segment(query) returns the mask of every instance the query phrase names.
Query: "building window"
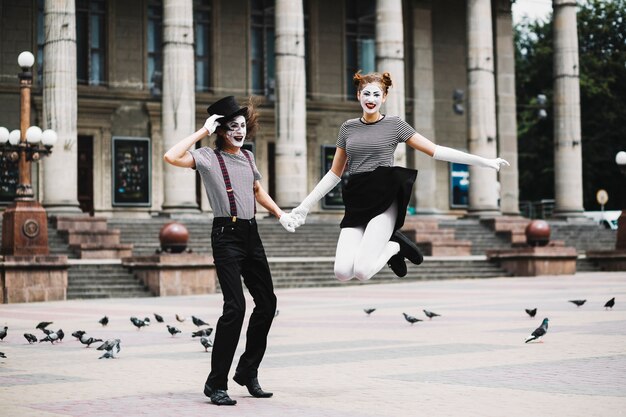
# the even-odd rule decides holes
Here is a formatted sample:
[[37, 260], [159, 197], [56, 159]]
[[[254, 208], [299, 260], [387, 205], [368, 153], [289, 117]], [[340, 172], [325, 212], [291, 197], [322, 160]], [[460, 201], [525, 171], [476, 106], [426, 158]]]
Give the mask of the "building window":
[[36, 78], [35, 82], [42, 87], [43, 83], [43, 49], [45, 40], [44, 31], [44, 0], [37, 0], [37, 44], [36, 63], [35, 61], [36, 69]]
[[195, 59], [195, 75], [196, 91], [201, 92], [208, 92], [211, 88], [211, 71], [210, 67], [211, 61], [211, 49], [212, 38], [211, 34], [212, 22], [212, 0], [194, 0], [194, 15]]
[[375, 39], [376, 21], [376, 7], [375, 0], [347, 0], [346, 5], [346, 91], [348, 99], [356, 100], [356, 89], [351, 79], [356, 71], [361, 70], [366, 73], [375, 71], [376, 57]]
[[76, 0], [76, 7], [77, 73], [77, 80], [79, 84], [100, 85], [105, 84], [106, 53], [106, 0]]
[[163, 20], [163, 7], [162, 0], [149, 0], [148, 5], [148, 31], [147, 35], [148, 47], [148, 65], [147, 78], [152, 95], [161, 95], [163, 65], [162, 64]]
[[263, 95], [267, 97], [271, 100], [274, 99], [275, 87], [275, 20], [274, 15], [275, 11], [274, 0], [253, 0], [251, 3], [251, 35], [252, 39], [251, 46], [252, 48], [251, 53], [252, 93], [258, 95]]

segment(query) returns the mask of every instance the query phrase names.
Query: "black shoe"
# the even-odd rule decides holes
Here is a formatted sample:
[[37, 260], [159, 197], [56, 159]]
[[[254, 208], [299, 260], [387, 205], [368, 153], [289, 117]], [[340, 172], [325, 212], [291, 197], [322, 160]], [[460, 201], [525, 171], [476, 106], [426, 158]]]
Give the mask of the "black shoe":
[[273, 393], [264, 391], [259, 384], [258, 380], [256, 377], [246, 380], [241, 376], [235, 373], [233, 380], [242, 386], [246, 386], [251, 396], [258, 398], [268, 398], [273, 396]]
[[225, 405], [230, 406], [234, 405], [238, 402], [230, 398], [226, 390], [213, 389], [207, 384], [205, 384], [204, 391], [205, 396], [209, 397], [212, 403], [218, 405]]
[[390, 268], [398, 277], [402, 277], [406, 276], [407, 272], [407, 267], [403, 256], [398, 253], [394, 255], [389, 259], [388, 264]]
[[400, 245], [400, 249], [399, 254], [401, 255], [412, 263], [419, 266], [423, 261], [423, 256], [421, 252], [414, 242], [410, 240], [407, 236], [396, 230], [390, 240], [396, 242]]

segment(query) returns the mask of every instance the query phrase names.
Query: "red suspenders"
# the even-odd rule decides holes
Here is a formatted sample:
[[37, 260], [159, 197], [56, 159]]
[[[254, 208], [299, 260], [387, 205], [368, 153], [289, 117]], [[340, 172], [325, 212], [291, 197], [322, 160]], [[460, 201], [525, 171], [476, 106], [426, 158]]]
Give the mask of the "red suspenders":
[[[214, 149], [214, 152], [218, 160], [223, 177], [229, 202], [230, 208], [230, 213], [234, 222], [237, 217], [237, 210], [233, 191], [229, 176], [223, 157], [218, 149]], [[242, 150], [242, 152], [248, 161], [254, 177], [254, 170], [252, 160], [247, 150]], [[254, 213], [256, 216], [256, 200], [253, 204], [254, 208]]]

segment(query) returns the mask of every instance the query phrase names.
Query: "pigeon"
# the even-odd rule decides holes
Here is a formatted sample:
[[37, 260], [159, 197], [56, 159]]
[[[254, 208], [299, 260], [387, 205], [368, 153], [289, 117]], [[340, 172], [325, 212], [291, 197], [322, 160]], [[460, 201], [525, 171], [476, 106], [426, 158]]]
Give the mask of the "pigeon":
[[35, 335], [28, 333], [24, 333], [24, 336], [30, 345], [31, 344], [37, 342], [38, 339], [37, 338]]
[[65, 335], [62, 329], [59, 329], [56, 333], [58, 337], [59, 341], [62, 341]]
[[530, 336], [525, 340], [525, 343], [542, 338], [547, 332], [549, 319], [548, 318], [544, 318], [542, 323], [541, 326], [534, 330]]
[[136, 326], [138, 330], [142, 327], [146, 326], [146, 322], [135, 317], [131, 317], [130, 320], [134, 326]]
[[615, 297], [613, 297], [604, 304], [604, 306], [607, 310], [608, 308], [612, 309], [615, 304]]
[[115, 357], [112, 351], [106, 351], [103, 355], [98, 358], [99, 359], [115, 359]]
[[0, 352], [0, 358], [7, 358], [5, 354], [6, 353]]
[[367, 315], [368, 316], [377, 309], [375, 308], [364, 308], [363, 310]]
[[164, 322], [164, 320], [162, 316], [156, 313], [153, 313], [155, 318], [157, 322], [162, 323]]
[[181, 330], [175, 327], [168, 325], [167, 324], [167, 329], [169, 333], [173, 336], [178, 333], [181, 333]]
[[58, 334], [54, 332], [50, 332], [43, 338], [39, 340], [39, 343], [48, 341], [52, 343], [50, 344], [54, 344], [54, 342], [59, 340], [59, 338]]
[[103, 350], [107, 351], [98, 359], [106, 359], [115, 358], [115, 354], [119, 353], [121, 349], [120, 344], [121, 343], [120, 339], [109, 339], [101, 345], [97, 347], [97, 350]]
[[197, 327], [204, 326], [210, 326], [209, 324], [203, 321], [203, 320], [192, 315], [191, 317], [192, 319], [193, 325], [194, 323]]
[[175, 316], [177, 321], [181, 322], [181, 323], [185, 321], [187, 319], [184, 317], [182, 317], [177, 314]]
[[0, 331], [0, 340], [2, 340], [7, 336], [8, 326], [3, 326], [5, 327], [1, 330]]
[[208, 350], [208, 348], [212, 347], [212, 343], [210, 342], [208, 338], [204, 337], [203, 336], [200, 340], [200, 341], [202, 345], [205, 349], [205, 352], [209, 351]]
[[433, 319], [431, 318], [436, 317], [441, 316], [441, 315], [424, 309], [423, 311], [426, 316], [430, 319]]
[[525, 311], [531, 318], [535, 317], [535, 316], [537, 312], [537, 308], [533, 308], [535, 309], [525, 309]]
[[80, 330], [74, 332], [72, 334], [70, 334], [78, 340], [80, 340], [80, 338], [87, 332]]
[[412, 325], [417, 322], [422, 321], [424, 321], [413, 316], [411, 316], [405, 313], [402, 313], [405, 319]]
[[570, 300], [568, 301], [574, 304], [578, 307], [582, 306], [588, 300], [584, 299], [582, 300]]
[[107, 325], [109, 322], [109, 318], [106, 316], [102, 317], [99, 321], [99, 323], [103, 326], [107, 326]]
[[86, 345], [86, 348], [89, 348], [91, 344], [98, 342], [102, 342], [102, 339], [97, 339], [92, 337], [88, 337], [85, 335], [84, 335], [80, 338], [80, 342], [85, 345]]
[[206, 337], [210, 336], [214, 329], [209, 327], [210, 328], [203, 329], [192, 333], [192, 337]]
[[53, 324], [53, 322], [50, 322], [42, 321], [34, 328], [38, 329], [43, 330], [48, 326], [51, 324]]
[[53, 331], [49, 329], [45, 328], [41, 330], [43, 331], [42, 332], [47, 335], [50, 335], [48, 334], [53, 333]]
[[142, 320], [147, 324], [145, 325], [150, 325], [151, 321], [149, 317], [146, 317]]

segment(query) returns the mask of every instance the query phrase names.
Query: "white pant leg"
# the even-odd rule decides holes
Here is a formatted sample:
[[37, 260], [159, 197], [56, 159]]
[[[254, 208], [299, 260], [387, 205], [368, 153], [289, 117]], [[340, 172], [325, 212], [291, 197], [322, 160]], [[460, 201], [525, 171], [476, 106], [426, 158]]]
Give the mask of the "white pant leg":
[[397, 202], [394, 202], [386, 211], [370, 220], [366, 227], [360, 242], [354, 261], [354, 274], [356, 278], [362, 281], [369, 279], [382, 269], [387, 263], [390, 257], [399, 252], [400, 248], [398, 242], [390, 242], [389, 240], [393, 233], [397, 215]]
[[354, 269], [355, 257], [365, 230], [364, 226], [356, 228], [342, 228], [340, 234], [337, 245], [334, 268], [334, 272], [337, 279], [341, 281], [347, 281], [354, 277]]

